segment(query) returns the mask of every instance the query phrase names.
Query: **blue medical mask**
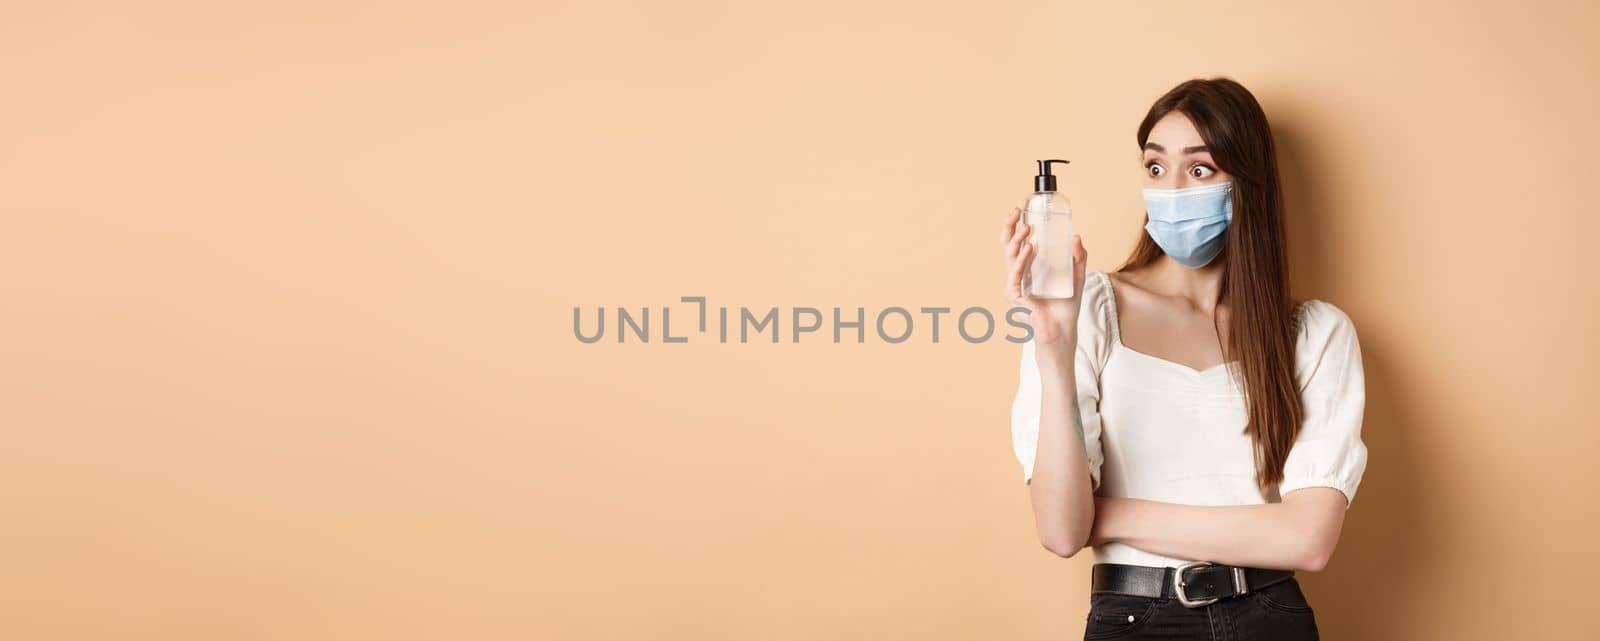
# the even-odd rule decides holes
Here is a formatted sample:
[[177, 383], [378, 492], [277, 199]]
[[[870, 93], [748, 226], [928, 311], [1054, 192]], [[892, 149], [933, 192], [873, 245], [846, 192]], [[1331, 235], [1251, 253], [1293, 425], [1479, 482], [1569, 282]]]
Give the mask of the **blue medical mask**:
[[1179, 189], [1144, 188], [1142, 192], [1149, 220], [1145, 228], [1157, 245], [1176, 261], [1190, 268], [1199, 268], [1211, 262], [1223, 249], [1226, 230], [1232, 218], [1232, 181]]

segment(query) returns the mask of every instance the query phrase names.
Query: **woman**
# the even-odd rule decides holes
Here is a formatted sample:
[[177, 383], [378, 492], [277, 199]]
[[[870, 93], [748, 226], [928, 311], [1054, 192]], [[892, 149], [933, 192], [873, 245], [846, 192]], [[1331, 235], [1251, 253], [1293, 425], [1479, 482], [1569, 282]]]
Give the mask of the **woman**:
[[1023, 344], [1020, 385], [1013, 407], [1013, 443], [1029, 490], [1040, 542], [1054, 553], [1069, 558], [1086, 546], [1094, 549], [1086, 639], [1210, 638], [1316, 639], [1316, 622], [1293, 572], [1322, 570], [1334, 551], [1344, 517], [1365, 469], [1367, 452], [1359, 436], [1365, 397], [1358, 341], [1350, 319], [1333, 304], [1315, 299], [1293, 302], [1288, 292], [1283, 209], [1274, 145], [1266, 117], [1252, 94], [1232, 79], [1184, 81], [1154, 103], [1136, 134], [1145, 176], [1146, 229], [1127, 261], [1112, 273], [1086, 269], [1082, 239], [1073, 237], [1075, 298], [1039, 300], [1021, 295], [1023, 275], [1035, 253], [1019, 209], [1007, 215], [1003, 244], [1009, 271], [1007, 297], [1030, 312], [1033, 339]]

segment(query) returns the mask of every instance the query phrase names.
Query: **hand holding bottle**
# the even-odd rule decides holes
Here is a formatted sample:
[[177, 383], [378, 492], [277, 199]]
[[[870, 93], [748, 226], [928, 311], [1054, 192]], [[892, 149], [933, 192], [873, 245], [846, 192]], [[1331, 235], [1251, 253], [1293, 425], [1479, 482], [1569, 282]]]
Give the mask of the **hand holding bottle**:
[[1002, 236], [1003, 251], [1008, 273], [1006, 297], [1013, 305], [1027, 308], [1036, 346], [1052, 346], [1054, 350], [1038, 349], [1036, 355], [1043, 359], [1052, 351], [1065, 353], [1053, 356], [1064, 356], [1070, 364], [1076, 344], [1077, 321], [1081, 305], [1081, 292], [1085, 280], [1086, 252], [1078, 235], [1072, 235], [1072, 254], [1073, 294], [1071, 298], [1038, 298], [1027, 295], [1023, 288], [1024, 275], [1031, 267], [1036, 251], [1033, 243], [1028, 241], [1033, 228], [1021, 220], [1023, 208], [1015, 208], [1006, 216]]

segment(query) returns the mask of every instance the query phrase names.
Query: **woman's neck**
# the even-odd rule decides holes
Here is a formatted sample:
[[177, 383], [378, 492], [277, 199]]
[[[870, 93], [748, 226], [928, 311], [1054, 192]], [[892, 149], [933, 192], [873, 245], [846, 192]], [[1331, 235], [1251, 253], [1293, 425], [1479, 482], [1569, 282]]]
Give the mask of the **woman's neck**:
[[1177, 262], [1169, 256], [1163, 255], [1148, 266], [1149, 274], [1147, 288], [1162, 295], [1186, 299], [1195, 308], [1209, 314], [1215, 313], [1226, 263], [1221, 256], [1201, 268], [1191, 269]]

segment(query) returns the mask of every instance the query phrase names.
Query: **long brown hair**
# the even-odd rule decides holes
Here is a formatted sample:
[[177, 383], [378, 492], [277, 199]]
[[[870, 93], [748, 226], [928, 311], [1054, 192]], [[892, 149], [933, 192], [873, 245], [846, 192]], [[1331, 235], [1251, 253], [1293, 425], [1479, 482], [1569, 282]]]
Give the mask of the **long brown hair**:
[[[1177, 111], [1191, 119], [1219, 168], [1233, 177], [1233, 213], [1219, 258], [1225, 260], [1218, 302], [1229, 309], [1231, 322], [1223, 346], [1229, 371], [1245, 396], [1248, 420], [1245, 430], [1254, 442], [1257, 483], [1263, 494], [1282, 481], [1284, 464], [1300, 429], [1303, 413], [1294, 373], [1293, 305], [1289, 293], [1282, 197], [1274, 142], [1265, 113], [1252, 94], [1235, 80], [1220, 78], [1187, 80], [1156, 100], [1136, 132], [1142, 150], [1154, 125], [1170, 112]], [[1165, 254], [1146, 232], [1118, 272], [1147, 265]]]

